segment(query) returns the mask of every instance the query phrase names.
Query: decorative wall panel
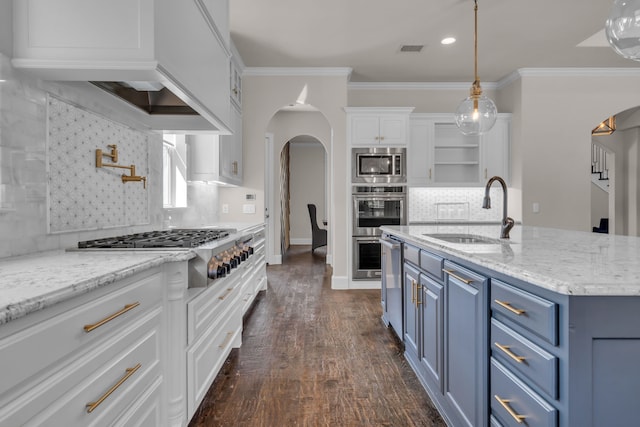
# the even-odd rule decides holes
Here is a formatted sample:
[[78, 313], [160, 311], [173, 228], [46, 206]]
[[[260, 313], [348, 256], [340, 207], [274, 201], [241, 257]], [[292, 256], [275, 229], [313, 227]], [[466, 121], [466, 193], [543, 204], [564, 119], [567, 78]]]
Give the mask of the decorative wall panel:
[[500, 221], [502, 217], [502, 190], [495, 185], [490, 191], [491, 203], [491, 209], [483, 209], [482, 205], [485, 189], [481, 188], [409, 188], [409, 202], [408, 219], [409, 223], [424, 222], [493, 222]]
[[[130, 174], [127, 169], [96, 168], [96, 148], [109, 153], [108, 144], [116, 144], [118, 149], [118, 165], [136, 165], [136, 175], [148, 176], [149, 171], [148, 164], [150, 134], [130, 128], [53, 97], [49, 96], [47, 104], [47, 148], [49, 232], [53, 233], [70, 231], [91, 230], [129, 225], [149, 224], [149, 191], [143, 188], [143, 182], [122, 183], [121, 174]], [[104, 163], [112, 163], [110, 158], [104, 157]]]

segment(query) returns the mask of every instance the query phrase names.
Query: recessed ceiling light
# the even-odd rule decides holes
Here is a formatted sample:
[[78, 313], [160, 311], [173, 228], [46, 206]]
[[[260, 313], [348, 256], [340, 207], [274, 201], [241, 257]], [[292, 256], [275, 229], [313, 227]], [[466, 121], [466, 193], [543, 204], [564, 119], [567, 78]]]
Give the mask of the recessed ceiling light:
[[452, 44], [455, 43], [456, 39], [453, 37], [447, 37], [441, 40], [441, 44], [446, 45]]

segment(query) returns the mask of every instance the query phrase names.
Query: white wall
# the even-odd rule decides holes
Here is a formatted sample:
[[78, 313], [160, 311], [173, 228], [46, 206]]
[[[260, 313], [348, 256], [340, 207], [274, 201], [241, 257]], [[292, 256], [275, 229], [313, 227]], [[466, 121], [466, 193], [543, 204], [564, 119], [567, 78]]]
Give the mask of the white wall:
[[[13, 0], [0, 0], [0, 53], [10, 57], [12, 56], [13, 48], [13, 18], [12, 14], [13, 8]], [[0, 68], [0, 70], [0, 80], [2, 77]]]
[[320, 142], [290, 142], [290, 238], [292, 244], [311, 244], [312, 233], [307, 204], [315, 204], [317, 209], [317, 220], [320, 228], [324, 228], [322, 220], [328, 218], [325, 203], [325, 150]]
[[[346, 160], [346, 118], [343, 107], [347, 105], [347, 73], [343, 75], [269, 76], [245, 75], [243, 79], [244, 98], [243, 103], [243, 152], [244, 182], [243, 187], [236, 189], [222, 189], [220, 195], [222, 203], [237, 203], [247, 191], [256, 194], [256, 214], [242, 216], [248, 220], [259, 221], [264, 220], [264, 173], [265, 167], [264, 154], [265, 150], [264, 143], [265, 135], [274, 116], [282, 107], [295, 103], [301, 95], [306, 95], [306, 103], [315, 107], [325, 117], [330, 129], [330, 139], [318, 138], [324, 144], [328, 154], [330, 177], [328, 191], [331, 195], [328, 216], [330, 226], [328, 251], [332, 251], [333, 267], [333, 287], [345, 287], [348, 282], [347, 250], [349, 246], [347, 230], [347, 208], [348, 196], [346, 190], [347, 169]], [[279, 244], [271, 241], [272, 247], [268, 250], [275, 251]]]

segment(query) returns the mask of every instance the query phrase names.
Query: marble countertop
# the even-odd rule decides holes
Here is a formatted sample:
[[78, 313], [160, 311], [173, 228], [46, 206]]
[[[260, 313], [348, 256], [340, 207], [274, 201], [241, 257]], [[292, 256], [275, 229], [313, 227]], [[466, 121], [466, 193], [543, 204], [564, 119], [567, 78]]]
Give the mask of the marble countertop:
[[[37, 253], [0, 259], [0, 325], [28, 314], [128, 277], [145, 270], [167, 262], [186, 261], [196, 256], [195, 250], [189, 249], [176, 249], [172, 250], [158, 249], [131, 250], [123, 249], [91, 249], [87, 250], [71, 249]], [[240, 237], [245, 232], [262, 224], [259, 223], [224, 223], [198, 228], [231, 228], [238, 231], [227, 238], [207, 244], [206, 249], [213, 249], [217, 246], [227, 244]]]
[[[406, 226], [383, 226], [382, 230], [424, 246], [459, 258], [555, 292], [568, 295], [640, 296], [640, 237], [632, 237], [516, 225], [511, 231], [509, 240], [499, 239], [500, 225], [410, 225]], [[469, 244], [451, 243], [428, 236], [430, 234], [469, 234], [498, 240], [497, 244]]]

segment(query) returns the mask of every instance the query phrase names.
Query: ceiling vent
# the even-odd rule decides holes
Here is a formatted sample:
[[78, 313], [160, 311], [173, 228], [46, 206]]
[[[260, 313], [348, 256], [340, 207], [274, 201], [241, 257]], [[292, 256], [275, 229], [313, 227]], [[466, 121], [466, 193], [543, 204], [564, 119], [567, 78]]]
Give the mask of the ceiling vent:
[[424, 45], [402, 45], [400, 49], [400, 52], [421, 52], [422, 48], [423, 50]]

